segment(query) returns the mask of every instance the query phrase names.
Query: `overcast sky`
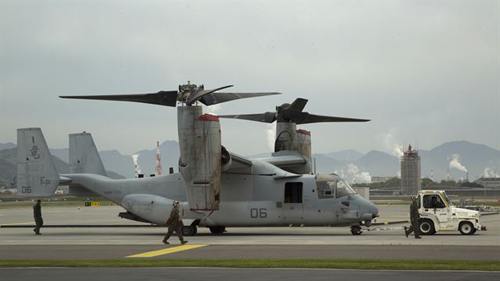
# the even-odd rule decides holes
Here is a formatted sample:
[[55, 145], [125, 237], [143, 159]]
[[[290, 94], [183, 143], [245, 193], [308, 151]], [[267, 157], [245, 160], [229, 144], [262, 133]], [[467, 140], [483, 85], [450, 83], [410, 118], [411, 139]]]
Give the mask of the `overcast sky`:
[[[500, 1], [494, 1], [250, 1], [19, 1], [0, 1], [0, 142], [16, 142], [16, 127], [41, 127], [51, 148], [68, 147], [68, 133], [91, 131], [99, 150], [117, 149], [126, 154], [155, 147], [156, 140], [177, 140], [176, 109], [167, 107], [119, 102], [64, 100], [58, 95], [81, 95], [145, 93], [177, 89], [178, 85], [189, 81], [211, 88], [234, 84], [233, 91], [278, 91], [283, 95], [230, 102], [211, 109], [219, 114], [256, 113], [274, 110], [275, 106], [301, 97], [309, 100], [305, 111], [316, 114], [373, 119], [367, 123], [324, 123], [301, 126], [312, 132], [313, 152], [320, 153], [349, 149], [365, 152], [374, 149], [391, 152], [395, 145], [410, 142], [422, 149], [430, 149], [447, 141], [468, 140], [500, 149]], [[229, 150], [246, 155], [269, 151], [266, 124], [232, 120], [221, 120], [223, 143]]]

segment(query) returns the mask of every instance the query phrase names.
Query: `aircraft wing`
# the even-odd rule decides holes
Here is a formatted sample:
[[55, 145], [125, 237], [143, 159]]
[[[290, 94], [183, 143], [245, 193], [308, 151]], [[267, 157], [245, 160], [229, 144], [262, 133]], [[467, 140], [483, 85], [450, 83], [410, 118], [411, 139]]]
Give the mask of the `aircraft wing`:
[[303, 165], [307, 163], [307, 161], [306, 157], [302, 155], [292, 151], [281, 151], [273, 154], [271, 157], [258, 159], [267, 162], [280, 168], [284, 168], [298, 166]]
[[263, 160], [278, 167], [287, 167], [299, 165], [302, 165], [308, 162], [306, 160], [304, 157], [296, 155], [289, 155], [287, 156], [275, 156], [265, 159], [261, 159]]
[[[285, 167], [297, 165], [304, 165], [308, 161], [298, 154], [296, 155], [286, 155], [274, 156], [269, 158], [259, 159], [250, 159], [240, 155], [230, 152], [231, 158], [231, 165], [228, 169], [223, 171], [224, 173], [241, 174], [253, 174], [273, 176], [274, 179], [279, 179], [299, 177], [303, 175], [299, 174], [296, 174], [285, 171], [280, 167]], [[296, 152], [289, 152], [292, 154]]]
[[231, 165], [229, 169], [224, 171], [224, 172], [229, 173], [245, 173], [249, 174], [251, 173], [251, 169], [253, 164], [251, 160], [243, 156], [236, 154], [232, 152], [229, 152], [232, 161]]

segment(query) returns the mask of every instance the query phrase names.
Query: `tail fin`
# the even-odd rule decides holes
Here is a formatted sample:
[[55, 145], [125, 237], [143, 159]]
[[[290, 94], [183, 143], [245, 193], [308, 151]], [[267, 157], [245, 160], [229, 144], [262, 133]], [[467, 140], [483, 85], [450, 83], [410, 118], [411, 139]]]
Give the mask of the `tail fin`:
[[59, 175], [52, 160], [52, 157], [40, 128], [23, 128], [17, 130], [18, 157], [17, 174], [17, 192], [19, 196], [28, 197], [49, 197], [53, 195], [55, 190], [59, 184]]
[[84, 133], [70, 134], [69, 137], [69, 150], [70, 172], [73, 173], [84, 173], [97, 174], [107, 176], [106, 172], [100, 157], [95, 144], [90, 133], [82, 132]]

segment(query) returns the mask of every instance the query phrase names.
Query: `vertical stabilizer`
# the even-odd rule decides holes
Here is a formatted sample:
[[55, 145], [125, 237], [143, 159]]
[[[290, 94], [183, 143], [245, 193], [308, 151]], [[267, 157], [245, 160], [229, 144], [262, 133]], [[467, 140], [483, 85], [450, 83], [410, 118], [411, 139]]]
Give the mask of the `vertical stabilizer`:
[[17, 195], [25, 197], [48, 197], [52, 196], [59, 183], [59, 175], [52, 160], [52, 157], [40, 128], [23, 128], [17, 130], [18, 158], [17, 163]]
[[70, 173], [82, 173], [97, 174], [107, 176], [107, 174], [104, 167], [98, 152], [96, 146], [90, 133], [82, 132], [84, 133], [69, 134], [69, 149]]

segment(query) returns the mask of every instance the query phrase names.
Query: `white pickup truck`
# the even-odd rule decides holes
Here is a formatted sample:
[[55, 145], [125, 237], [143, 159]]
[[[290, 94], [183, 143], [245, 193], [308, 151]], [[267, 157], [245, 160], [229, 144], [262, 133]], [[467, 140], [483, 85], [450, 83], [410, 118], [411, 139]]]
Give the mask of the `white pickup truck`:
[[417, 196], [420, 218], [420, 232], [424, 235], [432, 235], [439, 231], [460, 231], [461, 234], [466, 235], [472, 235], [478, 230], [486, 230], [486, 227], [480, 225], [480, 213], [477, 211], [459, 208], [455, 207], [447, 195], [444, 190], [420, 190]]

